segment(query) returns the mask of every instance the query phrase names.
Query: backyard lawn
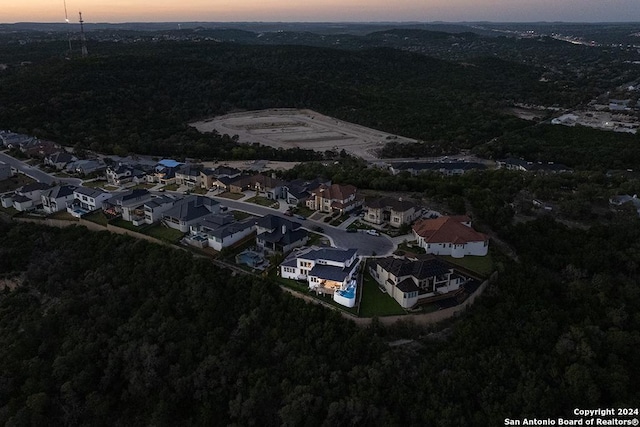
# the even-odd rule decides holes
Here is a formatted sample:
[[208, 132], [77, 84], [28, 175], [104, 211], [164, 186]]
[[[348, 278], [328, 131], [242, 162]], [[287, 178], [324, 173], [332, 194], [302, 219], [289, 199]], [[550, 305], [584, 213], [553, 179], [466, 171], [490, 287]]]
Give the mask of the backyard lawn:
[[0, 193], [3, 193], [15, 190], [20, 187], [29, 184], [36, 182], [36, 181], [29, 177], [23, 174], [19, 173], [7, 179], [0, 181]]
[[488, 277], [493, 271], [493, 261], [490, 253], [485, 256], [466, 256], [462, 258], [453, 258], [449, 256], [443, 256], [442, 258], [446, 261], [452, 264], [457, 265], [463, 268], [467, 269], [480, 275], [483, 277]]
[[143, 230], [142, 232], [152, 237], [172, 243], [176, 243], [180, 241], [184, 234], [178, 230], [173, 229], [165, 226], [161, 224], [157, 224]]
[[372, 277], [367, 272], [364, 276], [364, 286], [362, 294], [362, 298], [360, 304], [360, 317], [386, 316], [393, 315], [403, 315], [407, 312], [391, 297], [380, 290], [378, 285]]
[[98, 211], [91, 213], [84, 216], [81, 218], [98, 224], [105, 226], [107, 226], [108, 222], [107, 218], [105, 216], [102, 211]]

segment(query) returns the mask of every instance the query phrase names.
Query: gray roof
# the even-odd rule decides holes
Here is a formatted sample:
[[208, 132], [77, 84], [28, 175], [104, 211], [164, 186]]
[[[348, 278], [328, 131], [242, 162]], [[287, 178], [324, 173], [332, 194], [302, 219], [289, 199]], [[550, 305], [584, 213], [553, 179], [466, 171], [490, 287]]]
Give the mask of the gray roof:
[[146, 202], [144, 205], [145, 206], [152, 208], [158, 207], [164, 205], [175, 202], [175, 199], [172, 198], [168, 196], [163, 195], [161, 196], [156, 196], [151, 200]]
[[448, 273], [452, 269], [448, 265], [435, 258], [431, 258], [420, 260], [411, 260], [404, 258], [398, 258], [393, 256], [389, 256], [384, 258], [377, 258], [374, 262], [388, 272], [397, 277], [408, 276], [412, 276], [419, 280]]
[[20, 195], [14, 195], [11, 199], [15, 202], [21, 203], [22, 202], [32, 201], [33, 200], [28, 197]]
[[79, 187], [75, 189], [75, 192], [90, 197], [94, 198], [106, 193], [108, 193], [100, 189], [95, 188], [83, 187]]
[[396, 285], [397, 289], [405, 293], [417, 291], [419, 291], [419, 288], [418, 288], [413, 280], [409, 278], [406, 278], [406, 279], [402, 281]]
[[188, 222], [214, 213], [214, 207], [219, 204], [217, 201], [203, 196], [192, 195], [177, 201], [174, 206], [164, 213], [164, 217], [168, 217], [177, 218], [182, 221]]
[[308, 273], [309, 276], [315, 276], [324, 279], [342, 282], [350, 275], [352, 269], [347, 267], [343, 268], [334, 266], [322, 265], [316, 264]]
[[321, 249], [313, 249], [307, 252], [302, 255], [298, 255], [298, 259], [299, 258], [310, 260], [318, 260], [320, 259], [329, 261], [340, 262], [345, 262], [352, 258], [357, 253], [357, 249], [348, 249], [326, 248]]
[[284, 225], [289, 230], [295, 230], [302, 226], [301, 224], [275, 215], [269, 214], [256, 220], [256, 224], [260, 227], [272, 230], [279, 229]]
[[57, 152], [52, 154], [49, 156], [49, 160], [54, 163], [67, 163], [72, 162], [74, 158], [73, 155], [65, 151], [60, 151], [62, 152]]
[[301, 229], [293, 230], [287, 229], [285, 233], [282, 233], [282, 230], [279, 228], [271, 232], [266, 232], [262, 233], [257, 237], [263, 240], [268, 242], [284, 244], [285, 246], [302, 240], [308, 237], [308, 231]]
[[44, 183], [36, 182], [34, 183], [28, 184], [23, 186], [17, 190], [15, 191], [18, 193], [26, 193], [38, 190], [45, 190], [50, 188], [50, 185]]
[[228, 236], [245, 230], [254, 226], [253, 222], [254, 221], [248, 220], [250, 219], [238, 222], [233, 222], [229, 224], [223, 226], [213, 231], [211, 235], [215, 237], [221, 238], [221, 239]]
[[57, 186], [45, 191], [42, 195], [48, 198], [56, 199], [69, 196], [73, 194], [77, 187], [68, 185], [61, 186]]

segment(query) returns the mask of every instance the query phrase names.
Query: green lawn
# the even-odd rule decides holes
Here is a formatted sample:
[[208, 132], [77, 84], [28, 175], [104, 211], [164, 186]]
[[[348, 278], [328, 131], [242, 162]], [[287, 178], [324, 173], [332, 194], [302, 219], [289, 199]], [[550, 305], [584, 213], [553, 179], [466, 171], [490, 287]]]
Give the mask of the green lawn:
[[149, 189], [155, 186], [155, 184], [145, 183], [142, 183], [138, 184], [134, 185], [136, 186], [130, 187], [130, 189]]
[[0, 212], [2, 212], [9, 216], [13, 217], [14, 216], [20, 213], [19, 211], [12, 207], [6, 208], [0, 206]]
[[410, 247], [405, 243], [398, 244], [398, 248], [396, 253], [401, 251], [401, 252], [413, 254], [425, 254], [426, 252], [423, 248], [417, 245]]
[[348, 219], [351, 216], [347, 213], [346, 213], [330, 222], [330, 225], [334, 226], [338, 226]]
[[386, 316], [393, 315], [403, 315], [407, 313], [394, 299], [387, 294], [381, 291], [373, 278], [367, 273], [364, 274], [364, 286], [362, 294], [362, 299], [360, 303], [360, 317]]
[[177, 243], [185, 234], [177, 230], [173, 229], [165, 226], [161, 224], [156, 224], [152, 226], [143, 230], [142, 232], [152, 237], [172, 243]]
[[245, 195], [241, 193], [232, 193], [227, 191], [227, 192], [222, 193], [217, 195], [216, 197], [229, 198], [227, 199], [237, 200], [242, 199]]
[[256, 196], [247, 200], [247, 202], [253, 203], [259, 205], [267, 207], [272, 207], [276, 209], [280, 208], [279, 207], [279, 203], [280, 202], [260, 196]]
[[142, 231], [144, 227], [140, 227], [134, 226], [132, 222], [126, 221], [121, 218], [116, 218], [109, 221], [110, 225], [138, 232], [142, 232]]
[[98, 211], [91, 213], [84, 216], [81, 218], [104, 226], [107, 226], [108, 222], [107, 218], [106, 217], [103, 213], [102, 211]]
[[79, 221], [79, 219], [75, 217], [65, 210], [51, 214], [48, 218], [54, 219], [70, 221]]
[[324, 236], [320, 234], [312, 232], [309, 232], [309, 240], [306, 246], [321, 245], [322, 241], [327, 241], [328, 239]]
[[233, 216], [236, 221], [240, 221], [247, 218], [252, 217], [253, 215], [246, 212], [240, 211], [231, 211], [231, 212]]
[[198, 194], [203, 195], [207, 193], [207, 189], [199, 187], [194, 187], [189, 191], [193, 194]]
[[295, 212], [295, 214], [303, 216], [307, 218], [311, 216], [315, 211], [312, 210], [305, 206], [300, 205], [293, 208], [293, 212]]
[[177, 190], [179, 186], [176, 184], [169, 184], [162, 187], [165, 191], [175, 191]]
[[82, 186], [92, 188], [102, 188], [108, 184], [107, 181], [103, 180], [96, 180], [92, 181], [83, 181]]
[[443, 256], [442, 258], [451, 264], [458, 265], [482, 276], [483, 277], [487, 277], [494, 271], [493, 262], [491, 254], [482, 257], [480, 256], [466, 256], [462, 258], [453, 258], [449, 256]]

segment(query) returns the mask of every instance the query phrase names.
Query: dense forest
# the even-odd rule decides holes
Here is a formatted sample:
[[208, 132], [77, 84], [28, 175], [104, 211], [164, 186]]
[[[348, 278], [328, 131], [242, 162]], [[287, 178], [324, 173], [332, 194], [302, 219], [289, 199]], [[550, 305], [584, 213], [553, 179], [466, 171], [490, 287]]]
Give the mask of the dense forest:
[[[455, 63], [388, 48], [377, 48], [358, 52], [303, 46], [252, 46], [209, 42], [195, 43], [172, 42], [126, 45], [103, 42], [94, 47], [93, 56], [86, 58], [40, 60], [28, 66], [10, 68], [0, 73], [0, 122], [4, 127], [33, 134], [72, 146], [76, 145], [107, 153], [129, 153], [227, 158], [232, 154], [229, 136], [202, 135], [186, 125], [189, 121], [241, 109], [249, 110], [276, 107], [310, 108], [338, 118], [429, 142], [447, 141], [459, 148], [468, 148], [518, 128], [529, 126], [527, 122], [502, 113], [501, 109], [512, 102], [573, 103], [578, 92], [539, 82], [541, 70], [494, 58], [480, 58], [463, 63]], [[259, 150], [253, 155], [274, 155], [246, 145], [235, 152], [237, 157], [248, 156], [242, 150]]]
[[[428, 331], [404, 322], [388, 329], [375, 322], [362, 330], [332, 311], [305, 303], [282, 292], [270, 281], [235, 276], [185, 252], [102, 232], [96, 234], [79, 227], [61, 230], [23, 224], [0, 225], [0, 276], [4, 284], [11, 280], [16, 289], [5, 288], [0, 295], [0, 420], [7, 425], [314, 425], [500, 425], [504, 418], [571, 416], [574, 407], [630, 407], [640, 401], [640, 353], [639, 289], [640, 231], [637, 221], [608, 228], [595, 227], [586, 232], [571, 230], [546, 218], [506, 229], [504, 236], [514, 242], [521, 261], [517, 264], [496, 252], [499, 279], [462, 318]], [[386, 344], [398, 338], [413, 338], [412, 345], [393, 347]]]

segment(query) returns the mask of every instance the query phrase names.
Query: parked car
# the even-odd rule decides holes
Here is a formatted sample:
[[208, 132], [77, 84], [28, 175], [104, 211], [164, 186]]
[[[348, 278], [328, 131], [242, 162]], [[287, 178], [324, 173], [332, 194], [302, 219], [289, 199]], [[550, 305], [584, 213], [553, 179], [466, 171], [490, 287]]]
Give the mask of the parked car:
[[297, 214], [293, 216], [295, 216], [295, 218], [302, 220], [306, 220], [307, 218], [301, 215]]
[[220, 205], [220, 211], [223, 212], [227, 211], [228, 209], [228, 207], [223, 205]]
[[358, 230], [354, 228], [350, 228], [349, 230], [349, 228], [345, 231], [348, 233], [354, 233], [358, 232]]
[[379, 236], [380, 234], [377, 230], [369, 229], [371, 230], [367, 230], [366, 233], [373, 236]]
[[293, 216], [293, 212], [292, 214], [291, 210], [288, 210], [284, 212], [284, 215], [287, 216]]

